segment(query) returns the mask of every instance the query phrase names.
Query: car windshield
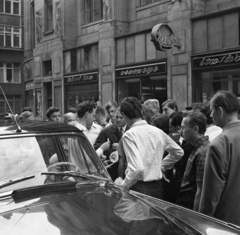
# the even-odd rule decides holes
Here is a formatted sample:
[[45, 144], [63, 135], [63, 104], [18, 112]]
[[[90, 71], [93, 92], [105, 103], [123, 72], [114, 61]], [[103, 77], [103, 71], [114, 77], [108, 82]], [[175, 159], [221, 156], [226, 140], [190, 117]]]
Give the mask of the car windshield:
[[69, 135], [63, 136], [64, 135], [58, 136], [51, 135], [49, 136], [39, 136], [12, 138], [0, 139], [0, 181], [2, 182], [7, 181], [21, 177], [32, 175], [36, 176], [33, 178], [12, 184], [0, 189], [1, 192], [37, 185], [41, 185], [49, 183], [53, 183], [63, 181], [63, 177], [45, 175], [41, 175], [42, 172], [58, 172], [73, 171], [83, 175], [85, 174], [94, 175], [99, 177], [106, 178], [106, 174], [105, 174], [96, 158], [96, 155], [86, 139], [80, 136]]

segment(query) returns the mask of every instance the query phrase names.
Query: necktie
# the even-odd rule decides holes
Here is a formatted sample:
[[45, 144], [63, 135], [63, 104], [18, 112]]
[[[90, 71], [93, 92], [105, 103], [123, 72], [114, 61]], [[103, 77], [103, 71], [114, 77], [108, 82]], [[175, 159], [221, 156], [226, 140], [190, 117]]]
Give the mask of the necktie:
[[121, 126], [120, 131], [120, 135], [123, 136], [124, 132], [123, 128]]

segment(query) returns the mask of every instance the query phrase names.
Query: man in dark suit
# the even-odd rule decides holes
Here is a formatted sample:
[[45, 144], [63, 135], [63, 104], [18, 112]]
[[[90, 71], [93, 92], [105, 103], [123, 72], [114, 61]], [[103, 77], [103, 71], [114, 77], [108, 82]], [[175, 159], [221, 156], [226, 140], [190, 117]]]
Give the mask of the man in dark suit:
[[[110, 147], [108, 150], [104, 151], [104, 155], [106, 156], [108, 160], [111, 153], [117, 150], [119, 143], [120, 140], [124, 132], [127, 130], [127, 126], [125, 121], [121, 113], [119, 107], [116, 111], [115, 116], [115, 124], [108, 126], [101, 131], [94, 145], [95, 150], [99, 148], [102, 144], [109, 140], [110, 142]], [[109, 168], [108, 167], [108, 171], [113, 180], [114, 181], [118, 176], [118, 162], [114, 164]]]

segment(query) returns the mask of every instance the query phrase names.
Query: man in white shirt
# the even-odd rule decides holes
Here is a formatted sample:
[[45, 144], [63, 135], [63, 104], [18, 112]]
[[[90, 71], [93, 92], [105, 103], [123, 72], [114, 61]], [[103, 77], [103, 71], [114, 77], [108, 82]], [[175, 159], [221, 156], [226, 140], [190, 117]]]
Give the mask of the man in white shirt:
[[[76, 121], [75, 125], [78, 129], [82, 130], [85, 135], [88, 139], [93, 146], [99, 134], [103, 128], [99, 125], [95, 123], [94, 122], [94, 118], [96, 107], [94, 103], [90, 101], [83, 101], [83, 102], [79, 104], [77, 114], [78, 112], [78, 121]], [[109, 149], [110, 145], [109, 141], [104, 142], [106, 143], [102, 143], [102, 145], [96, 150], [97, 154], [99, 157], [103, 155], [103, 151]]]
[[[162, 130], [150, 125], [144, 120], [142, 120], [141, 109], [141, 104], [139, 100], [133, 97], [127, 97], [122, 102], [120, 108], [122, 114], [127, 123], [130, 128], [129, 130], [125, 132], [122, 138], [123, 146], [127, 161], [127, 167], [125, 179], [119, 178], [116, 179], [115, 183], [124, 187], [155, 197], [162, 199], [163, 195], [162, 188], [162, 169], [171, 169], [175, 163], [183, 156], [183, 150], [166, 134]], [[165, 151], [169, 152], [168, 156], [162, 159]]]
[[93, 146], [95, 142], [95, 141], [102, 129], [102, 127], [94, 122], [94, 118], [96, 107], [94, 103], [90, 101], [84, 101], [78, 105], [78, 118], [79, 118], [78, 122], [74, 125], [78, 128], [83, 131], [83, 132], [89, 140]]

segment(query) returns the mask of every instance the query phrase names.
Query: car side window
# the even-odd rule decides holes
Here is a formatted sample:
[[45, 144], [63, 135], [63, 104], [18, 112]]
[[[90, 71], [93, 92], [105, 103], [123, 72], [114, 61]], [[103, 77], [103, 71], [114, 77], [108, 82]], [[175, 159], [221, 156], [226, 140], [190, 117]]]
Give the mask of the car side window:
[[61, 143], [64, 150], [64, 153], [67, 154], [66, 158], [67, 158], [69, 162], [74, 164], [75, 165], [76, 165], [80, 172], [80, 174], [95, 174], [97, 171], [97, 167], [96, 169], [95, 165], [89, 156], [89, 152], [86, 151], [86, 143], [79, 137], [67, 136], [69, 137], [61, 137], [59, 138]]

